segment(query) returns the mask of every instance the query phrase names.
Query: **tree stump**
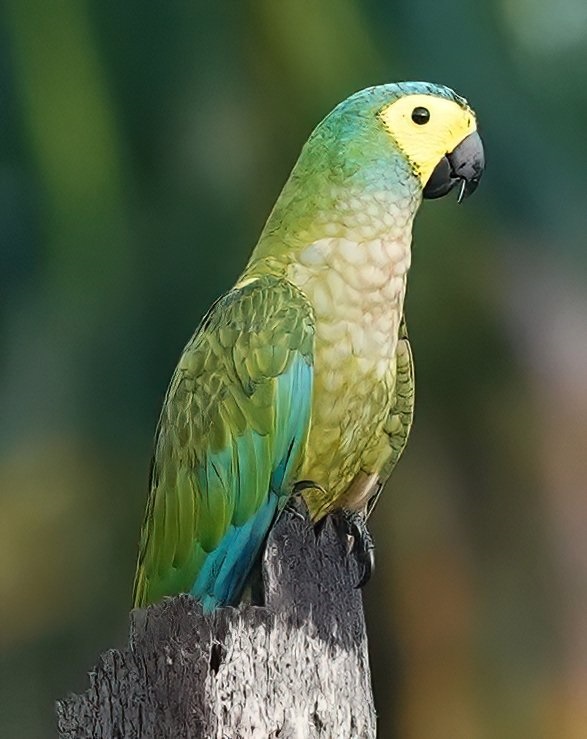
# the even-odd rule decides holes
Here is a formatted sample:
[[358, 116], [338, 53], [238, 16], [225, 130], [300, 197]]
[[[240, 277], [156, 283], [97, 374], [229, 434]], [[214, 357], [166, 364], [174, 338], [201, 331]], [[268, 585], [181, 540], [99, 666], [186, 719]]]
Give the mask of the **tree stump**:
[[285, 511], [270, 533], [262, 563], [266, 605], [262, 607], [251, 605], [221, 609], [203, 616], [200, 604], [185, 594], [132, 613], [129, 646], [103, 654], [90, 677], [90, 687], [83, 695], [73, 695], [56, 704], [61, 739], [283, 739], [376, 737], [375, 720], [361, 592], [353, 587], [358, 577], [355, 559], [349, 555], [332, 519], [328, 519], [318, 535], [301, 515]]

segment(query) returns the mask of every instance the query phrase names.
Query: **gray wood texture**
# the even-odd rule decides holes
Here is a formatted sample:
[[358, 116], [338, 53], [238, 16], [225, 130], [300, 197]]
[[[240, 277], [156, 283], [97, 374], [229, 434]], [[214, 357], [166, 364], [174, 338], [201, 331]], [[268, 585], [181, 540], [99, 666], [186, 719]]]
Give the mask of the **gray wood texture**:
[[103, 654], [90, 677], [90, 688], [81, 695], [72, 695], [57, 704], [59, 734], [62, 739], [242, 739], [371, 738], [377, 735], [361, 594], [354, 586], [358, 577], [353, 557], [347, 555], [345, 544], [332, 519], [328, 519], [318, 535], [301, 515], [285, 511], [270, 533], [263, 561], [265, 607], [251, 605], [220, 609], [211, 615], [203, 615], [199, 604], [189, 596], [180, 596], [132, 613], [129, 646]]

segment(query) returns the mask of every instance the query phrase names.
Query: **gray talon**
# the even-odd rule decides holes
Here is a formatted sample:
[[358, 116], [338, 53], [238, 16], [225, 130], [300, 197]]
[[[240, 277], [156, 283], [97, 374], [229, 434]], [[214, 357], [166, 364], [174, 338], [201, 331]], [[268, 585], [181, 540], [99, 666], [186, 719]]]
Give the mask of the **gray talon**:
[[352, 537], [352, 544], [349, 553], [355, 554], [359, 569], [360, 575], [355, 588], [362, 588], [370, 579], [375, 567], [375, 548], [373, 539], [367, 527], [365, 518], [360, 512], [343, 510], [343, 519], [346, 531], [346, 535]]
[[307, 508], [302, 496], [297, 494], [294, 490], [294, 494], [292, 494], [285, 505], [284, 509], [294, 517], [307, 523], [309, 517]]

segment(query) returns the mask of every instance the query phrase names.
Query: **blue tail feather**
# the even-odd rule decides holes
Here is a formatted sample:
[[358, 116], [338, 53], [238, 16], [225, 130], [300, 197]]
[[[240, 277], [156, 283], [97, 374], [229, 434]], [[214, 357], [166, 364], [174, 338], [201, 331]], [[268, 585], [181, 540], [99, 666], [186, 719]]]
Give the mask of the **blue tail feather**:
[[238, 600], [245, 582], [253, 566], [266, 537], [277, 509], [278, 497], [271, 491], [267, 500], [250, 520], [241, 527], [231, 526], [216, 549], [210, 553], [190, 593], [203, 602], [204, 611], [209, 612], [218, 606], [235, 604]]

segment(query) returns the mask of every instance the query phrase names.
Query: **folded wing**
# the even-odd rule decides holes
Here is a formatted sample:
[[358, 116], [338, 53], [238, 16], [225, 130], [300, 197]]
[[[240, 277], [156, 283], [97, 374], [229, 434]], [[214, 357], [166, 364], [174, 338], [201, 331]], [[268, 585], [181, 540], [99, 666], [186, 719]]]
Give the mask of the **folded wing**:
[[184, 351], [170, 385], [159, 422], [151, 477], [150, 494], [143, 526], [134, 591], [134, 606], [141, 606], [178, 592], [190, 592], [204, 603], [206, 609], [237, 603], [274, 518], [289, 496], [302, 459], [309, 431], [312, 394], [314, 326], [312, 311], [304, 296], [288, 280], [266, 275], [231, 291], [214, 305]]

